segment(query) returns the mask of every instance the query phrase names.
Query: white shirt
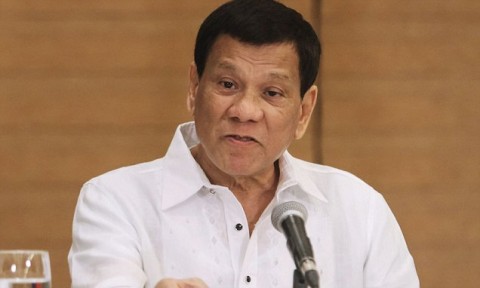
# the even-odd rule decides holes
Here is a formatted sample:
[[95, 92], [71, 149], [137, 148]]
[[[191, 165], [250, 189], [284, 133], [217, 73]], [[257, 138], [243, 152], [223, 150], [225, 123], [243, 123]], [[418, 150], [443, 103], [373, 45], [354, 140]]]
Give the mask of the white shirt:
[[[85, 184], [79, 197], [73, 225], [73, 242], [69, 256], [72, 287], [153, 287], [163, 277], [181, 278], [200, 277], [212, 288], [245, 288], [292, 287], [295, 265], [286, 245], [286, 238], [272, 226], [270, 218], [272, 210], [277, 204], [292, 200], [302, 203], [308, 211], [306, 229], [312, 245], [320, 275], [320, 288], [413, 288], [419, 286], [414, 264], [396, 220], [381, 195], [357, 178], [343, 171], [302, 161], [286, 153], [280, 158], [280, 180], [275, 197], [263, 213], [250, 236], [246, 217], [241, 205], [228, 188], [211, 184], [188, 150], [198, 142], [193, 122], [180, 125], [165, 156], [158, 160], [116, 170], [93, 179]], [[238, 231], [239, 223], [244, 228]]]

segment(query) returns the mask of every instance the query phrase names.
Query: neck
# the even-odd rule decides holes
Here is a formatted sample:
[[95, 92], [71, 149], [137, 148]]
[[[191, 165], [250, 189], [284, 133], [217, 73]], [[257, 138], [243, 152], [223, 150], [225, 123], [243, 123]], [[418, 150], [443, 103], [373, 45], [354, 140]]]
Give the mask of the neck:
[[250, 233], [252, 232], [255, 224], [258, 220], [262, 213], [274, 197], [276, 189], [278, 184], [280, 172], [278, 162], [273, 163], [271, 168], [255, 175], [229, 175], [214, 165], [203, 151], [201, 147], [196, 146], [190, 150], [193, 156], [202, 168], [212, 184], [224, 186], [229, 188], [237, 199], [241, 204], [248, 220]]
[[248, 194], [252, 194], [252, 191], [266, 191], [273, 190], [275, 191], [278, 183], [279, 173], [278, 160], [269, 168], [252, 175], [231, 175], [226, 173], [220, 169], [211, 161], [203, 150], [199, 144], [191, 149], [192, 155], [203, 170], [211, 183], [227, 187], [234, 193]]

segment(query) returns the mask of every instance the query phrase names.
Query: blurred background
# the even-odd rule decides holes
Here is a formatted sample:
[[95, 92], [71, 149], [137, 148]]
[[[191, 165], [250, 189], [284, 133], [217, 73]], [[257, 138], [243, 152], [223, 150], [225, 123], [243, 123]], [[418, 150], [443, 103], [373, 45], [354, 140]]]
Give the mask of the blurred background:
[[[193, 58], [193, 43], [198, 26], [206, 15], [224, 1], [162, 0], [100, 0], [64, 1], [0, 0], [0, 249], [27, 248], [48, 250], [51, 256], [54, 287], [70, 287], [67, 256], [71, 240], [71, 223], [78, 194], [82, 184], [92, 177], [115, 168], [161, 157], [165, 152], [177, 124], [191, 119], [185, 108], [188, 67]], [[380, 1], [328, 0], [288, 0], [283, 2], [301, 12], [317, 29], [324, 48], [320, 78], [321, 98], [308, 134], [290, 149], [298, 157], [348, 170], [365, 180], [384, 195], [398, 219], [415, 260], [422, 287], [478, 287], [480, 276], [480, 6], [479, 0], [384, 0]]]

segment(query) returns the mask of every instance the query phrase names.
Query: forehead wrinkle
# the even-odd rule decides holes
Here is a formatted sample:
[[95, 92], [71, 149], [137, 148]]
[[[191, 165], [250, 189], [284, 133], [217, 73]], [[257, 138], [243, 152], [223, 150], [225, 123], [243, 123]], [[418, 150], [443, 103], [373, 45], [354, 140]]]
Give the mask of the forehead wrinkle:
[[[276, 80], [289, 80], [292, 78], [287, 73], [283, 73], [279, 71], [275, 71], [271, 72], [268, 72], [267, 76], [271, 79]], [[231, 72], [235, 72], [238, 70], [236, 66], [228, 61], [222, 61], [218, 63], [217, 67], [223, 70], [226, 70]]]
[[237, 70], [234, 64], [231, 63], [227, 61], [222, 61], [216, 66], [219, 68], [226, 70], [231, 71], [233, 72]]
[[287, 74], [279, 72], [271, 72], [267, 75], [272, 79], [277, 80], [290, 80], [290, 76]]

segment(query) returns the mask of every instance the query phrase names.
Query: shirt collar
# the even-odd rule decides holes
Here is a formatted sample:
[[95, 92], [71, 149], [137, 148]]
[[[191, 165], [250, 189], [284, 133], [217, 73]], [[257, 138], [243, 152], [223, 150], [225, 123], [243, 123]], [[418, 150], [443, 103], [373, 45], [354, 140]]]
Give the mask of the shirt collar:
[[178, 126], [171, 143], [164, 158], [165, 164], [163, 173], [162, 188], [162, 209], [167, 209], [180, 203], [188, 199], [210, 183], [204, 172], [191, 154], [190, 149], [200, 142], [196, 133], [194, 122], [188, 122]]
[[[186, 200], [205, 188], [214, 186], [210, 182], [202, 169], [191, 154], [190, 149], [199, 143], [194, 122], [188, 122], [178, 126], [171, 143], [164, 158], [165, 164], [163, 173], [164, 177], [162, 181], [163, 188], [162, 199], [162, 209], [167, 209], [176, 205]], [[328, 202], [324, 195], [311, 179], [301, 168], [303, 161], [296, 159], [285, 151], [279, 160], [280, 170], [280, 179], [277, 191], [277, 196], [295, 187], [295, 190], [305, 193], [325, 202]]]
[[309, 173], [301, 166], [307, 163], [299, 159], [295, 158], [287, 151], [279, 158], [280, 171], [280, 175], [281, 174], [276, 196], [278, 200], [278, 197], [283, 193], [287, 191], [297, 191], [302, 192], [315, 198], [326, 203], [329, 203], [323, 192], [320, 190], [319, 185], [315, 184]]

